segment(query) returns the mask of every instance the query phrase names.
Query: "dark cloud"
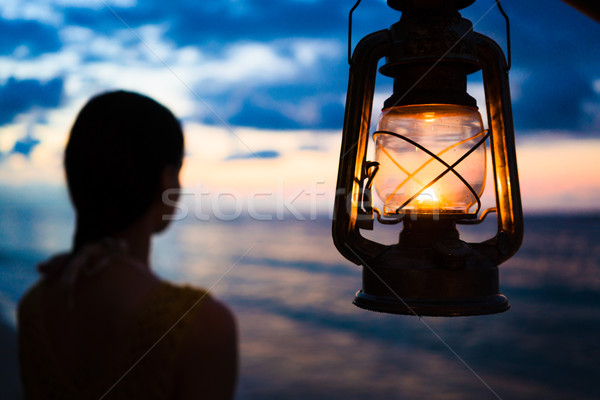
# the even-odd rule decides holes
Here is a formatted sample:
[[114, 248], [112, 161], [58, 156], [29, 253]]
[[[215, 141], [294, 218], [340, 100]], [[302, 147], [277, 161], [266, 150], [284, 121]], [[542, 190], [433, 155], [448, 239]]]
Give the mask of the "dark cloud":
[[[133, 7], [116, 7], [98, 9], [79, 7], [69, 7], [64, 10], [66, 24], [90, 27], [107, 33], [124, 27], [123, 21], [133, 28], [154, 23], [165, 23], [169, 25], [168, 37], [180, 45], [196, 45], [214, 41], [219, 42], [238, 40], [270, 40], [283, 37], [327, 37], [346, 38], [348, 11], [352, 5], [348, 2], [314, 1], [282, 1], [260, 0], [232, 1], [208, 1], [186, 0], [169, 3], [167, 7], [163, 1], [147, 0]], [[378, 2], [364, 2], [355, 17], [358, 34], [373, 27], [373, 21], [377, 21], [376, 30], [389, 26], [400, 14], [387, 8], [382, 0]]]
[[0, 19], [0, 32], [2, 32], [2, 40], [0, 40], [0, 54], [5, 55], [11, 55], [19, 46], [24, 46], [28, 49], [30, 54], [38, 55], [43, 53], [56, 51], [60, 49], [61, 45], [57, 30], [53, 27], [35, 21], [27, 20], [10, 20]]
[[[526, 78], [512, 81], [519, 84], [519, 96], [515, 96], [513, 108], [517, 130], [554, 129], [579, 129], [586, 117], [582, 112], [586, 103], [595, 98], [591, 88], [592, 80], [600, 78], [600, 25], [560, 1], [531, 0], [524, 2], [504, 2], [504, 7], [511, 19], [513, 74]], [[292, 0], [282, 1], [260, 0], [214, 1], [183, 0], [167, 4], [163, 1], [148, 0], [131, 7], [94, 8], [70, 7], [62, 9], [65, 24], [88, 27], [99, 34], [110, 35], [129, 26], [135, 29], [145, 25], [160, 24], [166, 28], [165, 37], [177, 46], [195, 46], [210, 54], [222, 54], [222, 50], [235, 42], [266, 41], [270, 43], [285, 38], [318, 38], [346, 43], [348, 11], [355, 1], [308, 1]], [[227, 121], [235, 125], [279, 129], [318, 128], [337, 129], [342, 127], [343, 111], [339, 101], [346, 91], [348, 68], [345, 53], [335, 59], [327, 58], [304, 70], [302, 75], [284, 84], [247, 85], [241, 84], [239, 88], [223, 87], [223, 92], [208, 99], [214, 109], [231, 110], [232, 99], [241, 104], [236, 115], [225, 115]], [[23, 43], [37, 53], [60, 48], [54, 28], [33, 22], [2, 22], [11, 39], [0, 44], [0, 52], [9, 53]], [[368, 33], [388, 27], [399, 19], [400, 13], [387, 7], [384, 0], [363, 2], [355, 13], [352, 41], [354, 45]], [[495, 0], [479, 0], [460, 12], [476, 24], [475, 30], [492, 37], [506, 50], [505, 21], [494, 5]], [[320, 117], [309, 120], [296, 119], [280, 108], [282, 104], [310, 102], [319, 97]], [[270, 105], [255, 101], [257, 96], [270, 99]], [[0, 122], [6, 123], [6, 113], [3, 109]], [[137, 43], [137, 38], [132, 34], [130, 39]]]
[[29, 110], [35, 107], [42, 108], [53, 108], [60, 105], [63, 93], [63, 78], [56, 78], [44, 83], [44, 82], [32, 79], [18, 80], [11, 77], [0, 87], [0, 126], [12, 122], [16, 116]]
[[530, 76], [523, 83], [518, 101], [513, 102], [513, 114], [516, 128], [525, 130], [532, 129], [571, 129], [580, 130], [585, 124], [586, 117], [583, 111], [583, 103], [593, 96], [591, 83], [575, 71], [566, 70], [562, 65], [548, 66], [538, 69], [539, 73]]
[[333, 103], [329, 103], [322, 106], [321, 111], [321, 121], [319, 125], [321, 129], [341, 129], [343, 125], [344, 113], [344, 104], [337, 102]]
[[[513, 102], [513, 111], [516, 130], [555, 129], [581, 130], [587, 117], [583, 112], [584, 104], [593, 97], [592, 80], [600, 78], [600, 25], [562, 2], [537, 0], [524, 2], [504, 2], [504, 7], [511, 20], [512, 74], [524, 74], [524, 79], [518, 80], [519, 94]], [[506, 50], [506, 37], [504, 21], [498, 10], [493, 9], [474, 29], [493, 38]], [[462, 12], [464, 16], [475, 22], [493, 5], [493, 1], [479, 1]]]
[[16, 141], [11, 152], [13, 154], [20, 154], [28, 158], [33, 150], [41, 142], [37, 139], [33, 138], [29, 136], [23, 138]]
[[245, 102], [241, 109], [235, 115], [230, 118], [228, 122], [233, 125], [248, 127], [257, 127], [269, 129], [299, 129], [303, 127], [302, 124], [286, 116], [280, 110], [254, 104], [251, 100]]
[[315, 97], [289, 96], [293, 89], [289, 89], [288, 96], [278, 97], [270, 96], [267, 100], [259, 95], [253, 95], [245, 100], [239, 110], [233, 115], [228, 118], [228, 122], [233, 125], [239, 126], [272, 129], [340, 129], [343, 123], [344, 106], [337, 100], [337, 96], [329, 96], [325, 94], [321, 97]]
[[265, 150], [261, 151], [247, 153], [237, 153], [229, 156], [225, 159], [227, 160], [251, 159], [271, 159], [280, 157], [280, 153], [274, 150]]

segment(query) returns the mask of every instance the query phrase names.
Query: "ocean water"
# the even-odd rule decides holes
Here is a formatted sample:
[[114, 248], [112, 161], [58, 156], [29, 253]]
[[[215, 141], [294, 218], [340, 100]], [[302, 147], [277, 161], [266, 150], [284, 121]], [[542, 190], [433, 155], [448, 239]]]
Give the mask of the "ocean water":
[[[232, 307], [239, 321], [241, 365], [237, 399], [417, 399], [536, 399], [599, 399], [600, 361], [600, 216], [589, 215], [573, 217], [538, 216], [526, 218], [526, 237], [520, 252], [501, 267], [501, 288], [513, 307], [501, 315], [458, 318], [422, 318], [381, 314], [361, 310], [350, 304], [361, 283], [361, 270], [338, 254], [331, 241], [329, 220], [325, 217], [312, 220], [254, 221], [243, 218], [233, 221], [199, 221], [191, 218], [175, 223], [169, 231], [156, 239], [153, 251], [153, 267], [164, 279], [206, 287]], [[13, 326], [15, 305], [26, 289], [37, 279], [34, 265], [53, 254], [69, 247], [73, 216], [67, 206], [38, 200], [23, 203], [18, 197], [4, 197], [0, 203], [0, 308], [4, 322]], [[386, 241], [397, 233], [389, 229], [373, 234]], [[463, 237], [474, 241], [477, 234], [473, 228]], [[479, 228], [489, 234], [493, 229], [493, 222]], [[5, 370], [16, 366], [2, 365]]]

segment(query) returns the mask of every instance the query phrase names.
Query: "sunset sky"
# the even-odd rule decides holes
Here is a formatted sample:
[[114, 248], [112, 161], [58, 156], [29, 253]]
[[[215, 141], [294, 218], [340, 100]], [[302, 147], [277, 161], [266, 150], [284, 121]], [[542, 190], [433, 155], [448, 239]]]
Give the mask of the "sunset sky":
[[[184, 124], [188, 149], [183, 183], [192, 191], [227, 192], [249, 197], [281, 192], [283, 197], [300, 193], [306, 207], [319, 192], [319, 208], [328, 209], [335, 183], [348, 75], [347, 54], [347, 15], [355, 1], [283, 0], [156, 1], [116, 0], [5, 0], [0, 3], [2, 41], [0, 45], [0, 187], [27, 196], [27, 187], [63, 185], [62, 152], [73, 117], [89, 97], [105, 90], [124, 89], [145, 93], [171, 108]], [[511, 19], [512, 53], [511, 86], [523, 201], [526, 211], [600, 211], [600, 25], [559, 1], [503, 1], [503, 6]], [[389, 27], [401, 16], [380, 0], [364, 0], [355, 13], [353, 44], [370, 32]], [[461, 13], [475, 24], [475, 30], [491, 37], [506, 49], [504, 21], [492, 0], [479, 0]], [[481, 79], [475, 76], [469, 83], [470, 93], [477, 98], [480, 109], [485, 109]], [[376, 107], [391, 91], [390, 80], [378, 81]]]

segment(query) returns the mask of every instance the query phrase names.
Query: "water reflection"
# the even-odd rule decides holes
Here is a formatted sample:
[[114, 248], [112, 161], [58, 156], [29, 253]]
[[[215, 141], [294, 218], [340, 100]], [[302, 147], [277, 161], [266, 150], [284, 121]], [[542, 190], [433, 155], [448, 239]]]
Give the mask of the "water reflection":
[[[238, 316], [241, 336], [241, 376], [238, 399], [359, 399], [424, 398], [439, 399], [496, 398], [489, 390], [418, 318], [394, 316], [360, 310], [351, 304], [354, 293], [361, 286], [361, 269], [343, 259], [332, 245], [329, 220], [260, 222], [242, 219], [229, 222], [205, 222], [189, 219], [175, 224], [171, 230], [156, 240], [154, 248], [154, 267], [165, 279], [207, 287], [218, 281], [212, 291], [230, 305]], [[593, 399], [597, 398], [597, 361], [600, 356], [600, 261], [600, 218], [540, 218], [526, 218], [526, 236], [522, 250], [501, 268], [501, 288], [511, 301], [512, 309], [500, 315], [450, 319], [429, 318], [423, 319], [501, 398], [520, 399]], [[7, 209], [0, 225], [2, 275], [0, 279], [0, 297], [5, 309], [12, 308], [27, 286], [35, 280], [34, 264], [50, 254], [68, 248], [72, 218], [67, 214], [20, 210], [18, 214]], [[397, 233], [393, 227], [373, 233], [390, 242], [395, 240]], [[484, 226], [484, 238], [490, 237], [494, 229], [493, 222]], [[468, 240], [478, 239], [474, 230], [462, 235]], [[222, 275], [236, 262], [227, 276]]]
[[[354, 292], [360, 287], [360, 268], [344, 260], [331, 245], [329, 220], [258, 222], [240, 220], [229, 224], [206, 225], [188, 220], [157, 244], [157, 254], [179, 253], [178, 268], [171, 268], [161, 260], [159, 271], [171, 279], [207, 286], [216, 281], [251, 245], [256, 247], [212, 290], [233, 307], [240, 321], [242, 362], [240, 398], [444, 398], [495, 398], [492, 392], [464, 365], [416, 318], [392, 316], [359, 310], [351, 304]], [[500, 315], [452, 319], [426, 318], [427, 322], [501, 398], [593, 398], [596, 356], [600, 354], [600, 347], [595, 339], [600, 332], [599, 244], [592, 239], [600, 228], [600, 220], [587, 220], [581, 225], [567, 220], [552, 232], [548, 228], [556, 224], [546, 219], [528, 220], [529, 231], [522, 252], [502, 268], [501, 285], [514, 306], [509, 312]]]

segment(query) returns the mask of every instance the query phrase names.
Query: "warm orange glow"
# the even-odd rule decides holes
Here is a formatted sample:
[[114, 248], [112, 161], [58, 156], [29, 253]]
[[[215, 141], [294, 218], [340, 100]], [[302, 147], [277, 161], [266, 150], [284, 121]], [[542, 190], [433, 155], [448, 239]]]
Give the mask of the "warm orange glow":
[[[419, 192], [447, 169], [445, 165], [418, 145], [422, 146], [447, 164], [452, 165], [481, 140], [485, 133], [480, 115], [475, 108], [449, 105], [396, 106], [385, 110], [380, 119], [378, 126], [379, 133], [373, 134], [376, 145], [376, 159], [380, 164], [380, 169], [375, 179], [375, 186], [379, 197], [383, 202], [384, 213], [389, 214], [412, 210], [428, 212], [437, 209], [442, 212], [457, 213], [466, 213], [476, 201], [476, 197], [453, 171], [448, 172], [423, 192]], [[455, 171], [470, 184], [477, 195], [481, 197], [485, 184], [486, 167], [485, 144], [483, 144], [456, 166]]]
[[422, 210], [430, 210], [434, 211], [440, 209], [444, 203], [436, 194], [436, 193], [431, 187], [426, 189], [418, 195], [416, 199], [418, 206], [418, 208]]

